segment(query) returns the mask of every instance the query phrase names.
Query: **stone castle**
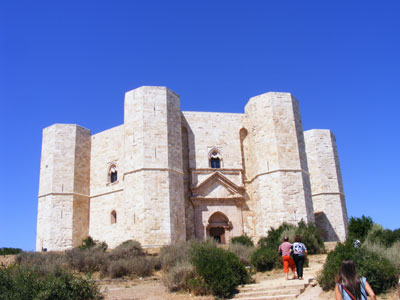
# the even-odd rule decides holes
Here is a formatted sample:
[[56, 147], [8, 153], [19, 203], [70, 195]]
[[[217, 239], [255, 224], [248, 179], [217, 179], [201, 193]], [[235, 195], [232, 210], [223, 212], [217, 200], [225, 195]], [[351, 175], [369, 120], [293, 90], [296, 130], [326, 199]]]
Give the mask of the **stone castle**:
[[145, 86], [125, 93], [124, 124], [93, 135], [90, 130], [72, 124], [55, 124], [43, 130], [38, 208], [36, 249], [63, 250], [80, 245], [83, 239], [89, 235], [97, 240], [104, 241], [112, 248], [126, 240], [136, 239], [145, 247], [158, 247], [185, 239], [213, 237], [222, 243], [227, 243], [232, 237], [246, 234], [255, 240], [266, 235], [271, 227], [277, 227], [284, 222], [296, 224], [301, 220], [314, 223], [322, 230], [326, 241], [344, 241], [347, 230], [347, 214], [335, 137], [329, 130], [313, 130], [303, 131], [298, 102], [291, 94], [272, 92], [251, 98], [245, 107], [245, 113], [181, 112], [179, 95], [164, 87]]

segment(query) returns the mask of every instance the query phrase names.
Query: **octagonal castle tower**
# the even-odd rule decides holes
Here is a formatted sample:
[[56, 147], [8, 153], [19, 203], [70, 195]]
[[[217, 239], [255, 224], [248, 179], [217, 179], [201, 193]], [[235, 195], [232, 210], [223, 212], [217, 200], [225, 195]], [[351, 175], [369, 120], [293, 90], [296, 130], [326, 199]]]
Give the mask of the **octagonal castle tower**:
[[124, 124], [93, 135], [88, 130], [71, 124], [55, 124], [43, 130], [43, 137], [39, 193], [37, 229], [37, 249], [62, 250], [77, 246], [89, 235], [96, 240], [105, 241], [112, 248], [126, 240], [136, 239], [145, 247], [158, 247], [191, 238], [203, 239], [210, 236], [225, 244], [233, 237], [244, 233], [256, 240], [265, 235], [271, 227], [277, 227], [284, 222], [296, 224], [301, 220], [314, 223], [322, 229], [326, 240], [345, 240], [347, 214], [335, 140], [333, 134], [325, 130], [311, 130], [303, 133], [298, 102], [290, 93], [268, 93], [251, 98], [245, 108], [245, 114], [196, 112], [181, 112], [179, 96], [165, 87], [141, 87], [125, 93]]

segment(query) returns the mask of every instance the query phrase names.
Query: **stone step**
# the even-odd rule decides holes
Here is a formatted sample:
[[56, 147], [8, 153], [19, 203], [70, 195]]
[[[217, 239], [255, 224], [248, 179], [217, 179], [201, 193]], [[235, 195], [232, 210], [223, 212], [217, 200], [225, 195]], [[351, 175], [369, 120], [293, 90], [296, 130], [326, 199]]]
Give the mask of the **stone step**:
[[273, 290], [280, 289], [282, 290], [295, 288], [296, 289], [300, 289], [305, 288], [309, 284], [307, 280], [306, 282], [302, 283], [289, 284], [279, 285], [271, 285], [266, 282], [259, 283], [246, 285], [240, 288], [239, 287], [239, 291], [258, 290]]
[[268, 296], [257, 296], [240, 298], [240, 300], [283, 300], [281, 299], [289, 300], [296, 299], [298, 295], [299, 294], [280, 294], [282, 295]]
[[241, 292], [234, 297], [239, 299], [243, 299], [242, 298], [261, 296], [278, 296], [284, 294], [290, 294], [297, 295], [301, 293], [304, 289], [291, 289], [287, 290], [281, 289], [277, 289], [279, 290], [265, 290], [253, 291], [249, 291]]

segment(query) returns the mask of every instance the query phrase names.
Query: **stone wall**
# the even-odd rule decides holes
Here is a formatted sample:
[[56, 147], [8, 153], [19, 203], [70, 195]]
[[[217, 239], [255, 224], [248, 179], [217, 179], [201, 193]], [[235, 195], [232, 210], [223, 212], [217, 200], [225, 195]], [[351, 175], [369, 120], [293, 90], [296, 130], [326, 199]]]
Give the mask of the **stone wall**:
[[256, 237], [265, 236], [270, 227], [278, 227], [282, 222], [297, 223], [302, 219], [307, 222], [314, 220], [309, 182], [307, 178], [308, 174], [306, 167], [307, 163], [305, 154], [300, 115], [297, 102], [289, 93], [267, 93], [250, 99], [245, 108], [249, 143], [249, 158], [246, 166], [250, 166], [251, 173], [246, 171], [247, 176], [246, 187], [249, 191], [252, 199], [249, 203], [250, 210], [255, 211]]
[[[127, 214], [127, 224], [136, 228], [137, 238], [144, 246], [157, 246], [171, 243], [186, 238], [184, 216], [185, 209], [184, 196], [184, 185], [182, 165], [182, 149], [180, 100], [178, 95], [164, 87], [142, 87], [127, 93], [125, 99], [125, 148], [124, 159], [126, 168], [124, 175], [125, 184], [124, 191], [125, 207]], [[137, 223], [133, 226], [132, 221]]]
[[308, 162], [310, 173], [312, 196], [315, 214], [316, 225], [320, 227], [324, 232], [324, 238], [328, 241], [344, 241], [347, 234], [347, 213], [341, 174], [340, 167], [335, 138], [333, 134], [328, 130], [309, 130], [304, 132]]
[[77, 125], [63, 124], [57, 124], [43, 129], [42, 156], [40, 174], [36, 249], [46, 248], [50, 250], [61, 250], [79, 245], [84, 237], [88, 236], [89, 212], [89, 195], [90, 149], [91, 145], [90, 138], [90, 131]]

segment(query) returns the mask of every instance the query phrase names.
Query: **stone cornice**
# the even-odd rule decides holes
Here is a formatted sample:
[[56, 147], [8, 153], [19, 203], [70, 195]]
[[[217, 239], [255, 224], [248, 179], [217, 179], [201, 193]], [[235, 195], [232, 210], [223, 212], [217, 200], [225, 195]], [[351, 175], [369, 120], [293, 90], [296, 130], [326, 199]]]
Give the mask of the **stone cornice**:
[[139, 168], [141, 169], [137, 169], [127, 172], [123, 173], [123, 177], [125, 177], [125, 175], [127, 175], [143, 171], [165, 171], [163, 172], [169, 171], [180, 175], [184, 175], [185, 174], [181, 171], [175, 170], [176, 169], [166, 168]]
[[242, 169], [232, 168], [217, 168], [219, 169], [213, 168], [199, 168], [195, 169], [191, 169], [189, 170], [193, 173], [208, 173], [217, 171], [223, 173], [227, 172], [238, 173], [240, 174], [243, 170]]
[[45, 197], [51, 195], [70, 195], [77, 196], [88, 197], [88, 198], [91, 196], [82, 194], [79, 193], [69, 192], [52, 192], [50, 193], [42, 194], [41, 196], [39, 193], [38, 198], [40, 198]]
[[345, 196], [345, 194], [340, 192], [322, 192], [320, 193], [312, 194], [312, 197], [316, 196], [325, 195], [338, 195]]
[[90, 198], [94, 198], [99, 197], [101, 196], [110, 194], [123, 191], [125, 189], [118, 189], [116, 190], [111, 191], [103, 193], [102, 193], [95, 195], [91, 195]]
[[193, 206], [197, 207], [201, 205], [203, 203], [210, 201], [216, 201], [221, 202], [221, 204], [225, 202], [234, 202], [236, 206], [238, 206], [242, 205], [245, 201], [244, 197], [238, 196], [231, 197], [225, 198], [221, 198], [213, 197], [209, 198], [200, 196], [194, 196], [189, 198]]
[[250, 183], [260, 176], [267, 175], [278, 172], [301, 172], [307, 175], [309, 175], [309, 172], [306, 171], [301, 169], [278, 169], [274, 170], [258, 174], [255, 176], [250, 180], [245, 180], [244, 182], [246, 183]]

